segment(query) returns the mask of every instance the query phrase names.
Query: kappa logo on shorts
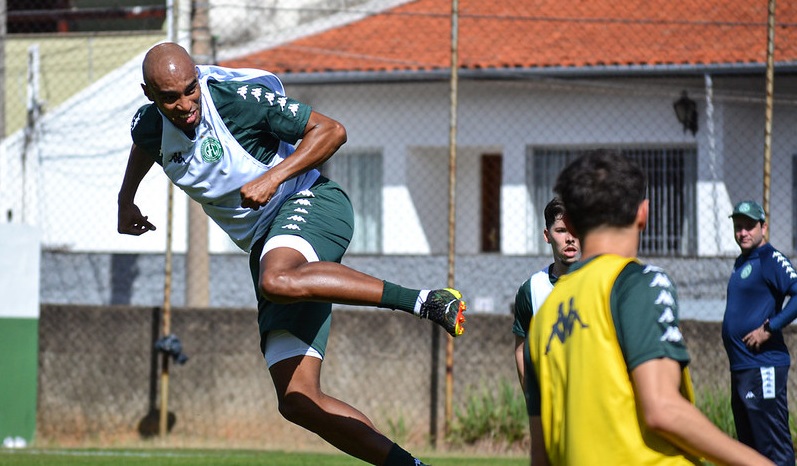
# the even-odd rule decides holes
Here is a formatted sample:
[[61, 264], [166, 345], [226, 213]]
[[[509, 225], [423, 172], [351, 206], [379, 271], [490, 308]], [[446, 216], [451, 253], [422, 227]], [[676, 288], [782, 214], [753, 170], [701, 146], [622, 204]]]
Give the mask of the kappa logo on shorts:
[[289, 220], [291, 220], [300, 223], [306, 223], [306, 221], [302, 216], [298, 215], [292, 215], [286, 218]]
[[220, 143], [217, 139], [210, 137], [203, 139], [200, 151], [201, 151], [202, 157], [203, 160], [208, 163], [213, 163], [218, 162], [221, 158], [223, 154], [223, 149]]
[[775, 368], [770, 366], [771, 367], [761, 367], [760, 370], [762, 386], [762, 394], [764, 399], [772, 399], [776, 398], [775, 373]]
[[301, 231], [301, 229], [298, 225], [294, 224], [286, 224], [288, 225], [284, 225], [280, 228], [285, 229], [292, 230]]
[[306, 199], [297, 199], [293, 201], [293, 204], [297, 204], [305, 206], [312, 206], [312, 202]]

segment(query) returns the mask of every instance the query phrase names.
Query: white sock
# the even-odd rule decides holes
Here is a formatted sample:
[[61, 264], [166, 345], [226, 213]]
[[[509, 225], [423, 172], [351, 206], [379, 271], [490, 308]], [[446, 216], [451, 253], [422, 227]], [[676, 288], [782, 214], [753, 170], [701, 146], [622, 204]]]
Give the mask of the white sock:
[[431, 290], [421, 290], [415, 304], [413, 311], [414, 314], [420, 316], [420, 309], [426, 300]]

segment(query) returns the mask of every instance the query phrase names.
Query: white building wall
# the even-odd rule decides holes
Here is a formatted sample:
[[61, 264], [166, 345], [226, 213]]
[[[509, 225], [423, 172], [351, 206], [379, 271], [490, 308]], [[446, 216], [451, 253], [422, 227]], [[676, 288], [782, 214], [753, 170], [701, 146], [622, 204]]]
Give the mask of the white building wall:
[[772, 187], [789, 187], [788, 191], [783, 190], [773, 191], [770, 202], [770, 242], [777, 248], [788, 255], [797, 248], [793, 239], [795, 225], [794, 210], [797, 183], [794, 179], [793, 158], [797, 153], [797, 113], [793, 106], [775, 106], [773, 114], [773, 139], [776, 143], [772, 143], [771, 182]]
[[[761, 198], [760, 154], [764, 129], [753, 124], [763, 112], [758, 104], [717, 99], [714, 113], [716, 158], [712, 169], [707, 162], [709, 142], [702, 102], [698, 137], [684, 132], [672, 112], [672, 102], [680, 93], [681, 85], [671, 85], [672, 92], [645, 93], [628, 91], [632, 86], [535, 82], [461, 81], [458, 123], [457, 252], [478, 254], [480, 245], [479, 155], [496, 152], [504, 155], [502, 198], [502, 245], [504, 254], [539, 254], [539, 231], [532, 230], [536, 216], [525, 184], [527, 147], [539, 146], [572, 146], [668, 144], [695, 144], [699, 151], [697, 212], [700, 255], [734, 254], [735, 248], [727, 215], [733, 202], [746, 197]], [[166, 217], [166, 180], [156, 165], [143, 183], [135, 202], [159, 229], [136, 238], [116, 234], [116, 198], [130, 148], [129, 125], [134, 111], [146, 101], [139, 89], [140, 56], [44, 118], [45, 129], [38, 151], [46, 164], [34, 186], [39, 207], [38, 220], [45, 247], [62, 247], [76, 251], [159, 252], [165, 249]], [[447, 250], [448, 116], [448, 82], [364, 84], [318, 86], [287, 84], [287, 94], [312, 104], [315, 109], [344, 123], [348, 131], [347, 148], [382, 147], [384, 164], [383, 252], [389, 254], [444, 254]], [[782, 187], [791, 185], [791, 156], [797, 152], [794, 131], [797, 115], [793, 106], [777, 107], [773, 138], [778, 143], [772, 157], [772, 182], [782, 189], [772, 204], [772, 242], [787, 250], [791, 242], [791, 193], [784, 199]], [[18, 182], [7, 180], [8, 166], [18, 160], [19, 134], [5, 139], [0, 175], [0, 205], [4, 212], [22, 204]], [[175, 192], [173, 251], [183, 252], [186, 244], [185, 196]], [[75, 142], [68, 127], [76, 121], [97, 125], [94, 139]], [[235, 251], [226, 236], [211, 223], [211, 252]], [[112, 116], [95, 121], [95, 109], [108, 107], [107, 95], [114, 95]], [[83, 176], [88, 167], [103, 174], [90, 180]], [[98, 158], [112, 152], [112, 158]], [[738, 170], [747, 163], [749, 170]]]
[[[728, 104], [726, 112], [726, 134], [733, 134], [734, 145], [726, 145], [724, 153], [726, 167], [736, 167], [735, 171], [726, 169], [725, 183], [730, 199], [729, 205], [724, 207], [723, 214], [729, 215], [733, 204], [745, 199], [752, 199], [763, 203], [764, 181], [764, 104], [744, 102], [733, 102]], [[785, 252], [793, 250], [792, 239], [792, 206], [794, 202], [794, 181], [792, 177], [792, 155], [797, 153], [797, 136], [793, 129], [797, 123], [797, 114], [793, 105], [776, 106], [773, 116], [773, 126], [770, 174], [770, 185], [773, 187], [770, 200], [769, 223], [770, 242]], [[732, 224], [729, 220], [725, 229], [727, 237], [733, 238]], [[734, 246], [733, 251], [738, 253], [738, 248]]]

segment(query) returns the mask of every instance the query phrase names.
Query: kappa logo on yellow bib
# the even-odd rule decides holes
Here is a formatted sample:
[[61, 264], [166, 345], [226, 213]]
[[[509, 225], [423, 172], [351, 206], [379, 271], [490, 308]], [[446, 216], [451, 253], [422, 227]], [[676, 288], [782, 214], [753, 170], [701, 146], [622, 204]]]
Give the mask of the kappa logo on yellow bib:
[[205, 162], [209, 163], [213, 163], [218, 162], [221, 158], [223, 154], [223, 149], [220, 143], [217, 139], [210, 137], [203, 139], [201, 147], [201, 152], [202, 158]]
[[574, 324], [578, 323], [582, 329], [589, 328], [589, 326], [583, 322], [575, 305], [574, 299], [572, 296], [569, 301], [569, 309], [565, 315], [564, 303], [559, 303], [558, 312], [558, 319], [553, 325], [548, 340], [545, 351], [546, 356], [550, 351], [551, 345], [555, 338], [559, 340], [560, 343], [564, 344], [567, 338], [573, 334]]

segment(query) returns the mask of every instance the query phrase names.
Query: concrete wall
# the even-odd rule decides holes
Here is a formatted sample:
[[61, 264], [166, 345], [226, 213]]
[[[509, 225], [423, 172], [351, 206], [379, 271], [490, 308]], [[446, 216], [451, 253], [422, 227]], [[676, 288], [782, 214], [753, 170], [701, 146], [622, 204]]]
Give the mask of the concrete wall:
[[[40, 322], [40, 356], [37, 442], [75, 444], [98, 442], [118, 444], [139, 439], [142, 432], [157, 430], [157, 416], [151, 412], [158, 406], [158, 357], [150, 350], [158, 332], [158, 309], [141, 307], [43, 305]], [[234, 308], [205, 310], [173, 308], [172, 329], [179, 337], [190, 360], [183, 366], [170, 364], [169, 410], [175, 418], [171, 437], [187, 444], [252, 445], [275, 448], [324, 448], [315, 436], [283, 420], [278, 413], [273, 386], [259, 351], [255, 310]], [[445, 337], [441, 339], [436, 369], [432, 363], [431, 324], [400, 312], [335, 310], [333, 328], [321, 382], [327, 393], [345, 400], [369, 415], [381, 430], [408, 445], [423, 445], [430, 431], [432, 406], [437, 408], [437, 429], [443, 428]], [[465, 337], [455, 340], [454, 365], [455, 408], [462, 406], [469, 393], [499, 389], [504, 382], [518, 388], [512, 356], [511, 316], [476, 314], [469, 317]], [[721, 344], [719, 323], [687, 321], [681, 325], [693, 358], [691, 367], [696, 390], [728, 386], [727, 361]], [[794, 348], [797, 342], [791, 328], [787, 339]], [[437, 375], [437, 387], [433, 390], [433, 372]], [[793, 373], [790, 393], [795, 393]]]
[[[40, 346], [40, 381], [37, 441], [48, 443], [120, 442], [138, 439], [142, 432], [157, 430], [157, 417], [151, 412], [158, 407], [158, 357], [150, 350], [158, 329], [158, 313], [156, 308], [72, 306], [47, 305], [42, 307]], [[275, 393], [259, 349], [255, 310], [241, 309], [196, 310], [179, 308], [172, 310], [172, 328], [190, 359], [184, 366], [169, 364], [170, 381], [169, 410], [176, 417], [172, 432], [176, 437], [209, 444], [233, 442], [278, 448], [320, 446], [319, 439], [282, 419], [277, 410]], [[327, 393], [342, 399], [368, 414], [383, 432], [401, 436], [402, 442], [423, 443], [430, 431], [432, 399], [436, 398], [437, 426], [442, 429], [445, 337], [441, 338], [437, 358], [437, 388], [432, 394], [432, 325], [401, 312], [335, 310], [333, 328], [321, 384]], [[511, 321], [508, 315], [498, 317], [471, 315], [468, 336], [455, 343], [455, 380], [458, 397], [476, 388], [500, 386], [501, 381], [517, 382], [512, 361]]]

